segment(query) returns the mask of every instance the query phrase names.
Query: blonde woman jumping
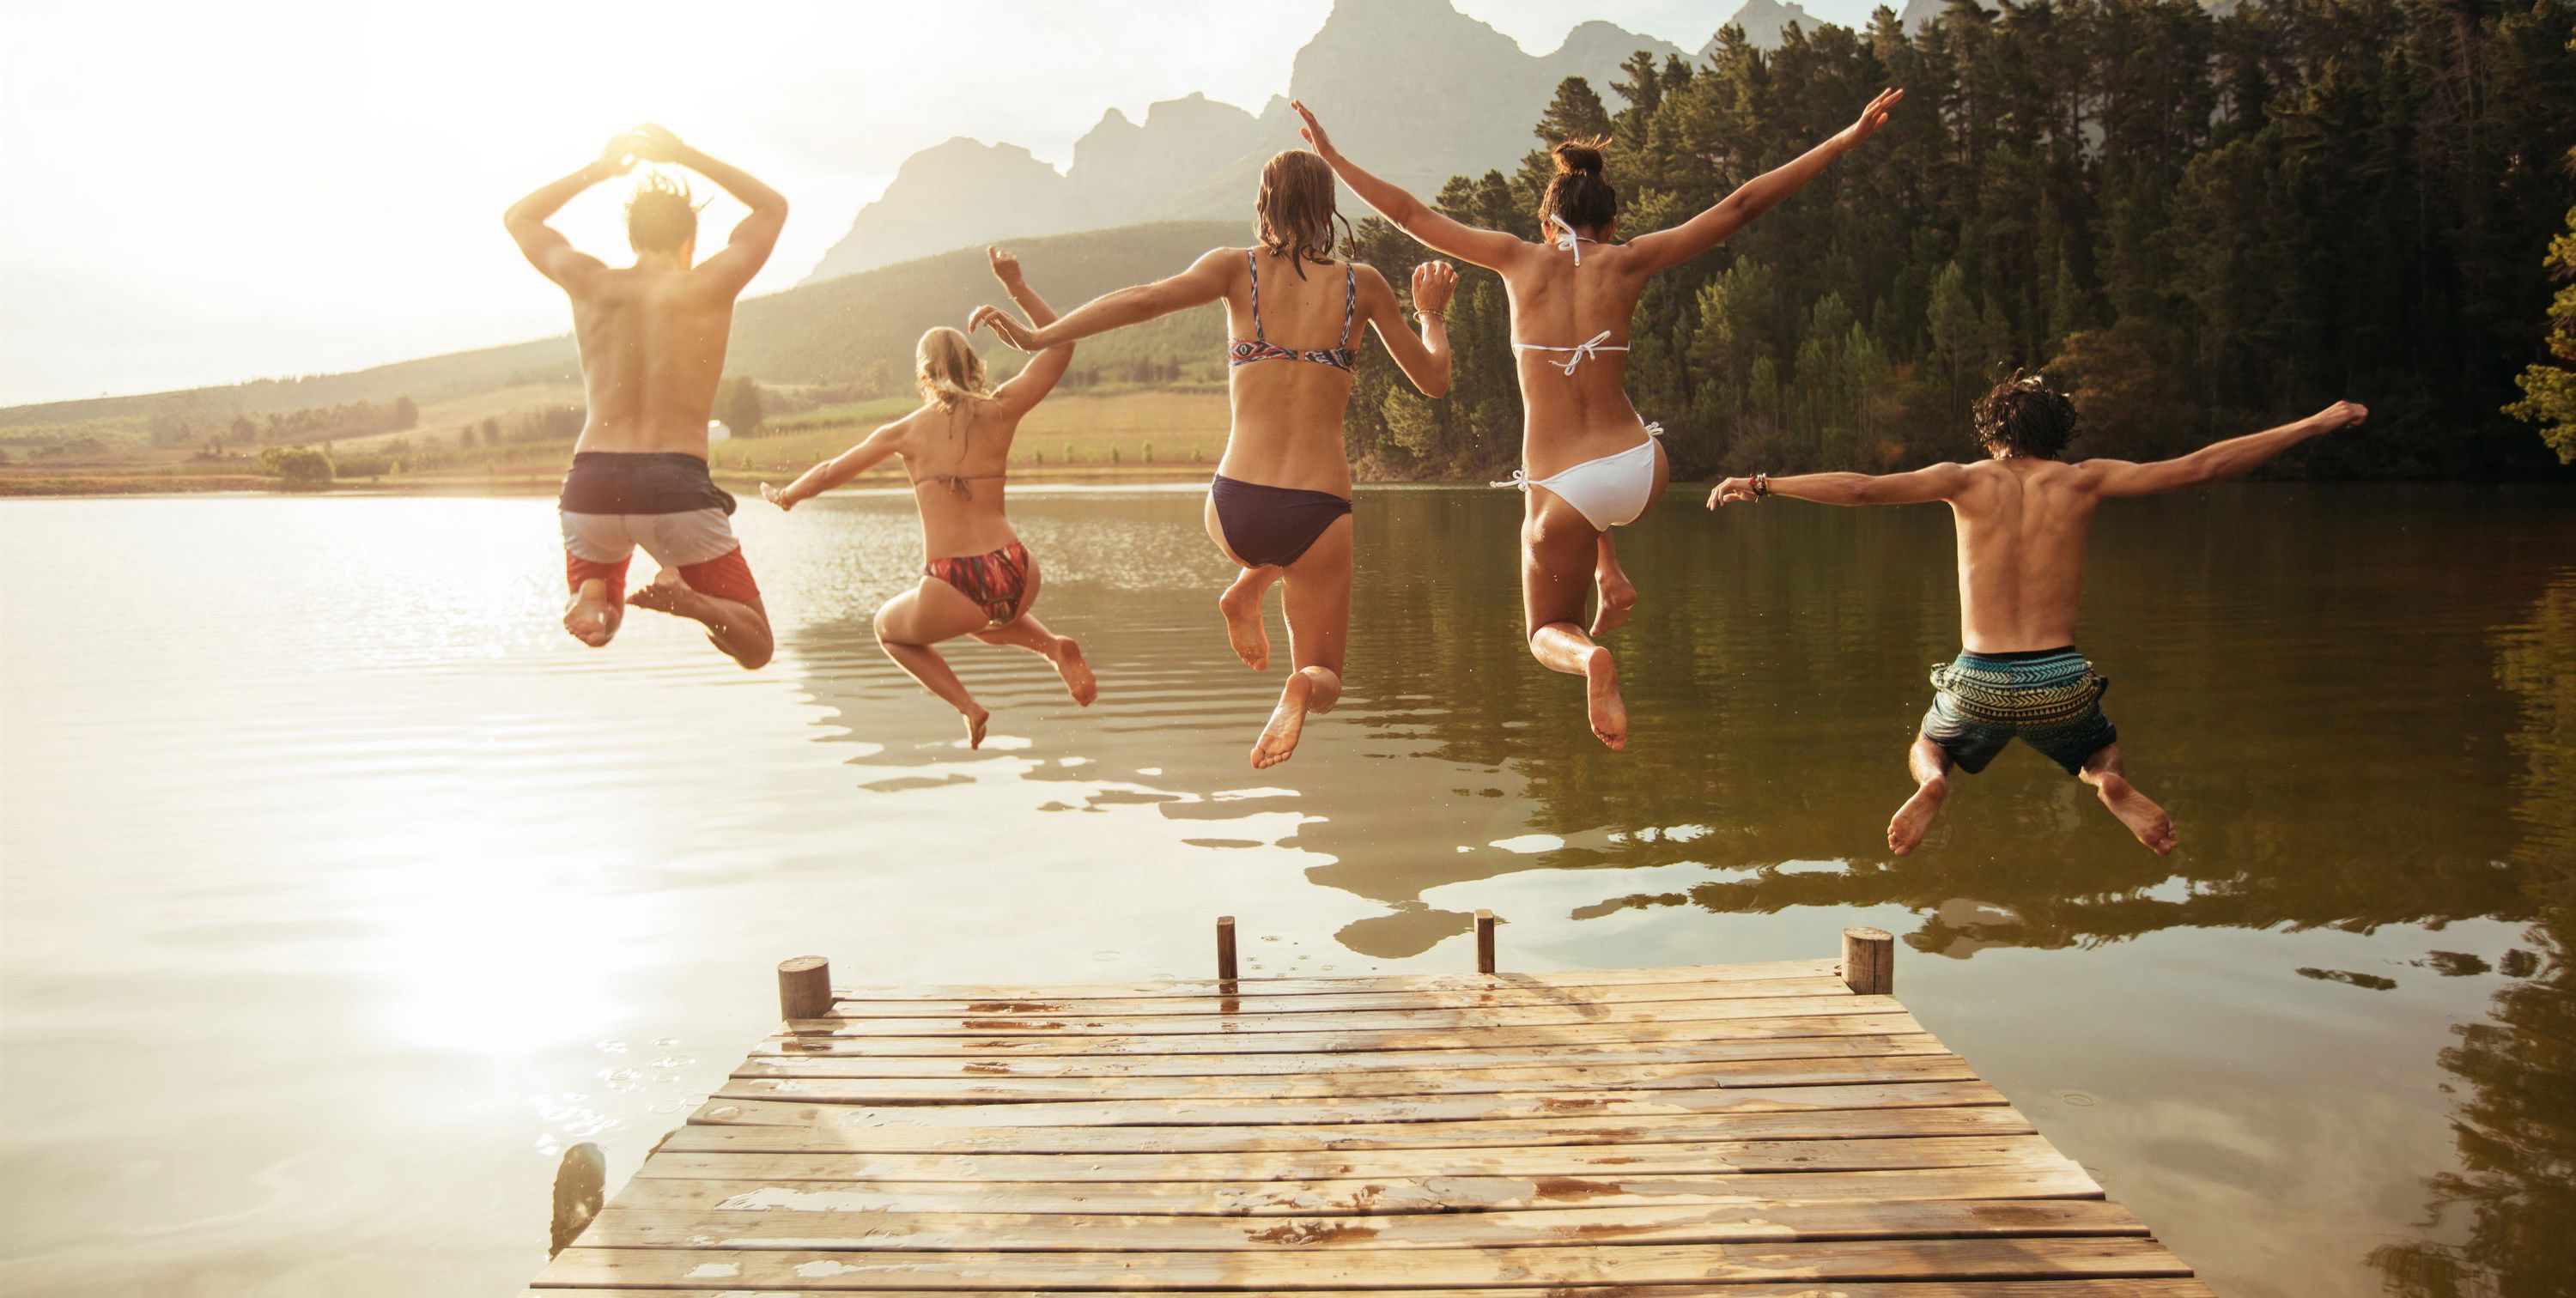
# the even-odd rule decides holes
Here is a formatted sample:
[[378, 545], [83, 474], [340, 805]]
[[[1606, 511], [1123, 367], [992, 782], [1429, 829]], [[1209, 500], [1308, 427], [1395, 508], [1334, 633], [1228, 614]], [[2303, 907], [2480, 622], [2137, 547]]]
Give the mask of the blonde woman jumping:
[[[1004, 514], [1007, 456], [1019, 423], [1058, 382], [1072, 357], [1070, 344], [1041, 349], [1012, 379], [988, 391], [984, 362], [963, 333], [943, 326], [925, 332], [917, 346], [917, 382], [925, 401], [919, 410], [877, 430], [850, 450], [809, 470], [783, 490], [763, 483], [762, 496], [783, 510], [843, 484], [889, 457], [900, 456], [912, 484], [923, 532], [925, 568], [919, 583], [880, 606], [873, 623], [880, 647], [918, 683], [962, 713], [970, 749], [981, 747], [989, 718], [934, 645], [970, 633], [986, 643], [1024, 648], [1053, 664], [1077, 704], [1088, 707], [1097, 696], [1097, 684], [1075, 639], [1054, 634], [1030, 613], [1040, 590], [1040, 570]], [[1045, 301], [1026, 285], [1015, 256], [988, 248], [994, 274], [1015, 301], [1038, 322], [1055, 318]]]

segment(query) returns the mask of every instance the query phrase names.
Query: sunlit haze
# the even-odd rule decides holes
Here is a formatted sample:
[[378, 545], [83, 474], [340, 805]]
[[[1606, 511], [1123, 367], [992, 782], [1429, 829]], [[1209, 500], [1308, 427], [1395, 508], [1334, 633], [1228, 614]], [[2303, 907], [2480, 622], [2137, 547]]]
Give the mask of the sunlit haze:
[[[912, 151], [957, 135], [1019, 143], [1060, 166], [1101, 113], [1199, 92], [1255, 110], [1287, 86], [1295, 50], [1324, 22], [1331, 0], [1276, 0], [1255, 10], [1171, 0], [1098, 0], [1084, 5], [976, 0], [923, 6], [788, 2], [742, 10], [649, 3], [583, 7], [465, 0], [427, 10], [276, 0], [245, 6], [8, 4], [0, 21], [0, 402], [18, 403], [338, 370], [557, 333], [566, 325], [560, 297], [517, 261], [497, 218], [510, 199], [580, 163], [615, 131], [649, 118], [779, 186], [795, 204], [787, 235], [754, 292], [784, 289], [803, 276]], [[1460, 7], [1538, 52], [1553, 48], [1575, 21], [1598, 18], [1696, 50], [1737, 5], [1677, 0], [1460, 0]], [[603, 187], [565, 213], [565, 228], [584, 247], [620, 254], [619, 187]], [[1864, 18], [1862, 0], [1812, 0], [1807, 8], [1832, 22]], [[740, 211], [720, 201], [707, 215], [717, 236]]]

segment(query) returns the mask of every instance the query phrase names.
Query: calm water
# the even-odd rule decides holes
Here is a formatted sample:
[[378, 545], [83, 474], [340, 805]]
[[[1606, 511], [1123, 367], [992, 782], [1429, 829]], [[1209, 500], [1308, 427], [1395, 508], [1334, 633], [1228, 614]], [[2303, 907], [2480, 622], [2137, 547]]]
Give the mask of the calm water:
[[1585, 733], [1578, 682], [1538, 672], [1518, 644], [1512, 495], [1436, 489], [1365, 492], [1350, 694], [1289, 765], [1256, 774], [1243, 759], [1277, 684], [1230, 659], [1210, 602], [1221, 577], [1188, 492], [1023, 493], [1014, 512], [1049, 570], [1044, 616], [1086, 643], [1104, 698], [1082, 714], [1035, 658], [969, 644], [956, 657], [997, 717], [985, 752], [876, 653], [866, 615], [914, 565], [908, 500], [862, 496], [741, 522], [782, 631], [773, 668], [739, 673], [678, 624], [639, 612], [611, 651], [586, 652], [553, 631], [560, 563], [549, 501], [346, 498], [1, 503], [0, 1107], [7, 1287], [32, 1294], [508, 1293], [542, 1264], [553, 1156], [567, 1141], [599, 1140], [618, 1181], [774, 1020], [773, 962], [826, 952], [844, 980], [1039, 981], [1206, 973], [1213, 915], [1237, 913], [1257, 972], [1467, 969], [1469, 916], [1497, 910], [1506, 965], [1530, 969], [1827, 956], [1853, 922], [1900, 933], [1899, 993], [2227, 1295], [2437, 1294], [2449, 1264], [2525, 1269], [2505, 1293], [2546, 1293], [2576, 1210], [2576, 973], [2576, 497], [2486, 489], [2246, 487], [2112, 510], [2097, 536], [2086, 634], [2139, 781], [2177, 813], [2185, 846], [2159, 861], [2039, 757], [2019, 749], [1964, 787], [1923, 852], [1894, 863], [1881, 841], [1930, 663], [1956, 648], [1948, 526], [1940, 510], [1841, 512], [1779, 503], [1708, 519], [1682, 491], [1624, 544], [1647, 601], [1621, 643], [1637, 737], [1614, 756]]

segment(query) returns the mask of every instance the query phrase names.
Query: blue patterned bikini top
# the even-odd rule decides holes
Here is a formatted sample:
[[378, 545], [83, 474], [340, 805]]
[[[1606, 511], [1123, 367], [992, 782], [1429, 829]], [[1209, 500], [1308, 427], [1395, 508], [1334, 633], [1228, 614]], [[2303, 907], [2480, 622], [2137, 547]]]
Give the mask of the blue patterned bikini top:
[[1355, 313], [1356, 293], [1355, 272], [1349, 264], [1345, 264], [1346, 286], [1345, 317], [1339, 344], [1329, 349], [1303, 350], [1282, 347], [1267, 341], [1261, 319], [1258, 292], [1258, 264], [1253, 252], [1247, 248], [1246, 255], [1251, 272], [1252, 313], [1256, 331], [1254, 340], [1230, 339], [1229, 364], [1236, 365], [1272, 360], [1302, 360], [1331, 366], [1346, 371], [1353, 370], [1354, 355], [1349, 343]]

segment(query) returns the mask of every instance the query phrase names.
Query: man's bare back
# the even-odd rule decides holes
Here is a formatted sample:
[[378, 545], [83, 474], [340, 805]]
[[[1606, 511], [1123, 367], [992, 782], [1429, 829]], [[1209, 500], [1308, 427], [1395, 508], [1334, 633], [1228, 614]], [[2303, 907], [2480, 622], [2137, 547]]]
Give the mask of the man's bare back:
[[[584, 371], [587, 415], [560, 503], [571, 596], [564, 619], [566, 631], [595, 648], [610, 642], [622, 621], [627, 563], [639, 545], [664, 566], [660, 577], [632, 597], [637, 605], [700, 621], [717, 647], [748, 668], [764, 665], [772, 653], [772, 637], [758, 591], [728, 522], [733, 500], [714, 485], [708, 466], [707, 428], [723, 369], [734, 302], [765, 262], [783, 228], [786, 200], [761, 182], [680, 142], [668, 131], [650, 125], [617, 137], [594, 162], [528, 195], [508, 211], [504, 222], [529, 261], [568, 294]], [[615, 269], [576, 249], [546, 221], [566, 203], [591, 186], [628, 170], [638, 159], [684, 166], [716, 181], [750, 209], [724, 249], [700, 264], [695, 257], [696, 212], [684, 189], [656, 178], [639, 188], [627, 211], [635, 265]]]
[[2104, 498], [2156, 494], [2236, 477], [2304, 439], [2358, 423], [2368, 411], [2347, 401], [2296, 423], [2211, 445], [2182, 458], [2143, 464], [2102, 458], [2066, 464], [2054, 458], [2072, 436], [2076, 413], [2070, 400], [2027, 373], [2000, 385], [1977, 405], [1977, 431], [1991, 458], [1974, 464], [1948, 463], [1888, 476], [1838, 473], [1726, 479], [1709, 496], [1710, 508], [1777, 495], [1841, 505], [1946, 502], [1953, 510], [1957, 539], [1963, 653], [1932, 673], [1937, 696], [1908, 755], [1918, 788], [1888, 825], [1888, 842], [1898, 856], [1917, 846], [1946, 799], [1951, 769], [1975, 773], [2016, 738], [2097, 789], [2105, 806], [2151, 850], [2169, 853], [2178, 841], [2169, 815], [2127, 781], [2114, 729], [2098, 704], [2109, 684], [2075, 648], [2086, 544], [2094, 512]]

